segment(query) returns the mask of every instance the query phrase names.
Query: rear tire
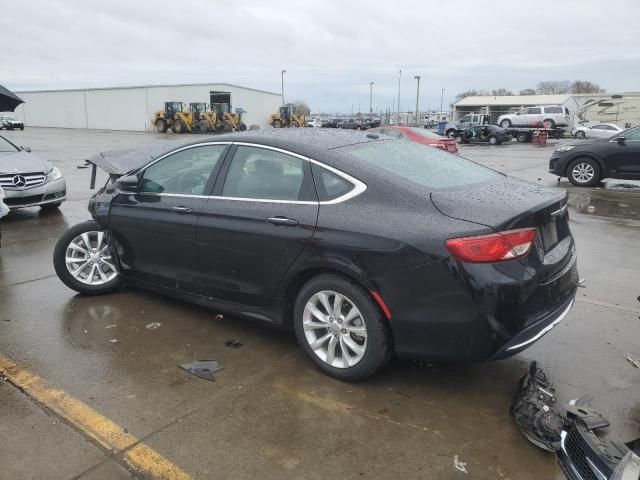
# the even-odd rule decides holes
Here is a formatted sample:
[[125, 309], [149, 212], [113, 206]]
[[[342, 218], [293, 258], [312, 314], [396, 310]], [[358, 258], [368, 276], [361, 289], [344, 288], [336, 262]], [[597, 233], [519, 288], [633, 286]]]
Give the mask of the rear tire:
[[551, 129], [555, 129], [556, 125], [555, 121], [551, 119], [545, 119], [543, 122], [543, 126], [546, 128]]
[[246, 131], [247, 129], [247, 127], [245, 123], [241, 122], [238, 125], [238, 130], [241, 131]]
[[445, 135], [450, 138], [455, 138], [456, 132], [456, 130], [454, 129], [450, 129], [446, 131]]
[[588, 187], [596, 185], [600, 181], [601, 171], [599, 164], [595, 160], [588, 158], [578, 158], [569, 164], [567, 171], [567, 177], [572, 184], [576, 186]]
[[24, 130], [24, 126], [21, 126], [20, 129], [21, 130], [23, 131]]
[[[374, 374], [387, 363], [393, 353], [393, 343], [388, 321], [370, 293], [357, 283], [345, 277], [332, 274], [324, 274], [313, 278], [302, 287], [295, 301], [293, 316], [294, 328], [300, 346], [320, 370], [332, 377], [347, 381], [360, 381]], [[341, 299], [340, 307], [332, 310], [339, 295]], [[349, 320], [349, 313], [356, 308], [357, 315]], [[323, 294], [330, 309], [325, 308], [321, 298]], [[317, 305], [316, 314], [310, 312], [312, 307]], [[333, 344], [333, 355], [328, 353]], [[325, 320], [317, 317], [318, 312]], [[324, 337], [326, 342], [318, 341]]]
[[517, 142], [522, 143], [527, 142], [528, 138], [528, 137], [527, 133], [523, 132], [519, 132], [518, 134], [517, 132], [516, 138]]
[[273, 128], [282, 128], [282, 122], [279, 120], [274, 120], [272, 124]]
[[[82, 294], [96, 295], [112, 292], [121, 286], [121, 280], [119, 272], [115, 268], [115, 261], [108, 243], [108, 235], [97, 222], [91, 220], [76, 225], [67, 230], [60, 238], [56, 244], [53, 255], [54, 268], [61, 281], [70, 288]], [[77, 252], [77, 262], [68, 263], [69, 251]], [[86, 257], [81, 250], [85, 250], [89, 255], [96, 258], [95, 265]], [[88, 246], [86, 242], [78, 241], [84, 235], [91, 245]], [[100, 268], [105, 276], [99, 275], [95, 268]], [[70, 270], [80, 272], [74, 276]], [[113, 270], [106, 264], [108, 258], [108, 265], [114, 266]], [[84, 269], [78, 270], [85, 263]], [[101, 251], [103, 256], [98, 258]], [[103, 242], [98, 242], [100, 237]], [[76, 247], [71, 247], [72, 242]]]
[[492, 145], [497, 145], [499, 143], [497, 137], [493, 136], [490, 136], [489, 139], [489, 143]]

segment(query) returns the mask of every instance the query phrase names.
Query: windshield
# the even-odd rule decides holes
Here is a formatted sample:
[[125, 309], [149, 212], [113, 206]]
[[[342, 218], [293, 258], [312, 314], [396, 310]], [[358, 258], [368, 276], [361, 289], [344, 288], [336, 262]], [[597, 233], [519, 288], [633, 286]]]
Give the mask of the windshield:
[[502, 177], [500, 173], [458, 156], [424, 145], [410, 142], [390, 141], [380, 141], [360, 144], [350, 147], [345, 147], [350, 155], [366, 162], [375, 168], [399, 177], [404, 181], [411, 182], [421, 187], [426, 187], [431, 191], [441, 189], [471, 185]]
[[11, 143], [2, 137], [0, 137], [0, 153], [15, 152], [20, 150]]

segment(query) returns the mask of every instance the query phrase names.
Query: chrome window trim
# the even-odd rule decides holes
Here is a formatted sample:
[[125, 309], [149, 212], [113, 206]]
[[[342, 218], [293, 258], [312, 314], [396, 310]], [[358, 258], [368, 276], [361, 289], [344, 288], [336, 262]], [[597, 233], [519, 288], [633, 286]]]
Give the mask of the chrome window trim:
[[175, 153], [193, 148], [210, 145], [229, 145], [246, 146], [266, 149], [289, 155], [314, 164], [331, 172], [352, 184], [354, 188], [345, 194], [332, 200], [322, 201], [301, 201], [270, 199], [258, 199], [254, 198], [198, 195], [171, 193], [145, 192], [138, 192], [138, 194], [173, 197], [213, 199], [221, 200], [284, 204], [313, 205], [332, 205], [344, 202], [361, 194], [367, 189], [367, 185], [358, 179], [340, 170], [306, 156], [280, 148], [266, 145], [247, 142], [217, 141], [212, 141], [185, 146], [169, 152], [154, 160], [140, 169], [139, 173], [144, 171], [149, 167], [159, 161]]

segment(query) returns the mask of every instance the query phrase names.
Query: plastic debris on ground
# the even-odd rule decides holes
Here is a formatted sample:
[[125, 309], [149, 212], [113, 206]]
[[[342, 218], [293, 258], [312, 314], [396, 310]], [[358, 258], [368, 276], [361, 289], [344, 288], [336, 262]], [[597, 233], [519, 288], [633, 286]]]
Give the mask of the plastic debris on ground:
[[627, 361], [637, 368], [640, 368], [640, 361], [634, 359], [629, 355], [627, 354], [625, 358], [626, 358]]
[[162, 325], [160, 322], [152, 322], [148, 324], [147, 324], [145, 328], [149, 330], [154, 330], [158, 328]]
[[192, 374], [198, 377], [211, 381], [215, 381], [214, 373], [215, 373], [224, 369], [224, 367], [214, 360], [198, 360], [196, 361], [179, 365], [183, 369]]
[[225, 346], [230, 348], [237, 349], [238, 349], [243, 346], [243, 343], [242, 343], [235, 339], [230, 339], [225, 342]]
[[467, 462], [461, 462], [459, 459], [458, 455], [454, 455], [454, 467], [458, 470], [466, 474], [468, 474], [468, 472], [466, 468]]

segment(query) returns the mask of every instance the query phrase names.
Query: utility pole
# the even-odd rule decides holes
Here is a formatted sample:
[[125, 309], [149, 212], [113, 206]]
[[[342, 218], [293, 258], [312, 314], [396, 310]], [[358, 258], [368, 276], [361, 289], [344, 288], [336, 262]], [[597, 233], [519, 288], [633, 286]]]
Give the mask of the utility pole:
[[400, 120], [400, 101], [401, 85], [402, 71], [400, 68], [399, 72], [398, 89], [398, 94], [397, 113], [397, 120], [396, 120], [399, 124]]
[[419, 122], [418, 118], [419, 112], [419, 92], [420, 78], [422, 78], [418, 75], [414, 76], [414, 77], [417, 81], [416, 105], [415, 114], [415, 123], [418, 124]]
[[281, 85], [282, 99], [282, 103], [283, 107], [285, 105], [284, 88], [284, 75], [286, 72], [286, 70], [282, 70], [281, 73]]
[[370, 82], [370, 118], [372, 118], [373, 109], [372, 106], [372, 88], [375, 83], [376, 82]]
[[443, 98], [445, 91], [445, 90], [443, 87], [441, 90], [441, 98], [440, 109], [440, 113], [442, 113], [443, 109]]

